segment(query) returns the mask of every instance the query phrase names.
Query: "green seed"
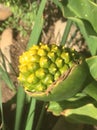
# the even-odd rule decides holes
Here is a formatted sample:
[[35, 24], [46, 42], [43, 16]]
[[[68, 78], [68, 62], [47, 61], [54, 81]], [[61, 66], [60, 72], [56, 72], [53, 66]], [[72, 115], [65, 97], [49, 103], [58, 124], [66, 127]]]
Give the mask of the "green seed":
[[32, 62], [34, 63], [29, 63], [27, 66], [28, 71], [33, 72], [35, 71], [40, 67], [38, 63]]
[[40, 78], [38, 79], [43, 79], [46, 75], [48, 71], [46, 69], [40, 68], [35, 72], [36, 77]]
[[52, 84], [54, 80], [52, 75], [51, 74], [47, 74], [43, 80], [42, 81], [43, 84], [48, 85]]
[[54, 52], [48, 52], [47, 56], [49, 57], [52, 62], [54, 62], [56, 60], [57, 56]]
[[53, 52], [57, 54], [57, 56], [60, 56], [61, 52], [61, 50], [57, 45], [53, 44], [51, 47], [51, 52]]
[[58, 57], [55, 62], [55, 63], [59, 69], [60, 68], [63, 66], [64, 62], [62, 58]]
[[44, 84], [40, 82], [37, 84], [36, 85], [35, 91], [44, 91], [46, 89], [46, 85], [44, 85]]
[[61, 75], [61, 72], [59, 71], [57, 71], [54, 76], [54, 80], [56, 81]]
[[41, 57], [39, 63], [40, 63], [40, 67], [44, 68], [48, 68], [51, 62], [50, 59], [44, 56], [45, 57]]
[[67, 69], [68, 71], [69, 66], [68, 68], [68, 64], [67, 66], [66, 64], [61, 68], [60, 69], [61, 74], [63, 74]]
[[61, 58], [65, 60], [65, 63], [68, 63], [70, 60], [69, 53], [65, 52], [63, 52], [62, 51]]
[[57, 67], [53, 62], [49, 67], [48, 69], [51, 74], [54, 75], [58, 68]]

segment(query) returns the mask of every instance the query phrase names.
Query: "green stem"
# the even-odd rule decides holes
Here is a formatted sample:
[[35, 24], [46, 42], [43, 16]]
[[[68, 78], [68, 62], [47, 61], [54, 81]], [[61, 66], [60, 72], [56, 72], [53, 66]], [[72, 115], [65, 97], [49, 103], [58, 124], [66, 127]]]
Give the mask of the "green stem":
[[32, 130], [33, 126], [34, 118], [35, 113], [36, 99], [32, 98], [31, 98], [31, 102], [29, 111], [27, 119], [26, 124], [25, 130]]
[[44, 21], [43, 17], [43, 13], [47, 0], [42, 0], [39, 6], [39, 8], [35, 22], [35, 24], [31, 33], [30, 37], [27, 47], [28, 50], [33, 44], [37, 44], [41, 33]]
[[43, 119], [45, 111], [45, 107], [46, 103], [44, 103], [42, 108], [40, 116], [38, 121], [37, 126], [35, 130], [40, 130]]
[[68, 35], [69, 34], [72, 23], [72, 21], [70, 20], [68, 20], [67, 23], [64, 33], [62, 38], [61, 45], [67, 44], [66, 43], [66, 42]]
[[2, 81], [0, 77], [0, 108], [1, 116], [2, 124], [0, 124], [0, 127], [2, 127], [2, 130], [5, 130], [4, 121], [3, 109], [2, 104], [2, 91], [1, 93]]
[[19, 86], [18, 89], [17, 96], [16, 109], [16, 115], [15, 122], [15, 126], [14, 130], [20, 130], [21, 125], [21, 121], [22, 117], [23, 109], [25, 101], [25, 92], [23, 91], [23, 87]]

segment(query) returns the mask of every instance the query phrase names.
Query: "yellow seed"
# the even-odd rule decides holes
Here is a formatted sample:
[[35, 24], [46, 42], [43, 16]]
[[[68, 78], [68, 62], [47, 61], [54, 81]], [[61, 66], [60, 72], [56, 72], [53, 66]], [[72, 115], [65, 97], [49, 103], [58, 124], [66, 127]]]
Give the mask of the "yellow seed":
[[44, 56], [48, 53], [44, 50], [42, 49], [39, 49], [37, 53], [38, 53], [39, 56]]
[[51, 59], [50, 60], [54, 62], [56, 59], [57, 55], [53, 52], [48, 52], [47, 56]]
[[21, 73], [20, 72], [18, 79], [20, 81], [25, 82], [26, 80], [25, 76]]
[[40, 79], [44, 78], [46, 75], [48, 71], [46, 69], [40, 68], [35, 72], [36, 77], [38, 77]]
[[25, 65], [20, 65], [19, 68], [20, 72], [24, 73], [27, 72], [27, 66]]
[[58, 57], [55, 62], [55, 63], [59, 69], [60, 68], [63, 66], [64, 62], [62, 58]]
[[50, 51], [50, 49], [48, 45], [46, 44], [44, 44], [40, 43], [40, 48], [46, 50], [46, 51]]
[[61, 58], [65, 60], [65, 63], [68, 63], [70, 60], [69, 53], [65, 52], [63, 52], [62, 51]]
[[39, 55], [35, 55], [30, 57], [29, 61], [34, 62], [39, 62], [40, 56]]
[[38, 78], [34, 75], [36, 74], [31, 74], [27, 79], [28, 84], [29, 83], [33, 83], [33, 84], [38, 82]]

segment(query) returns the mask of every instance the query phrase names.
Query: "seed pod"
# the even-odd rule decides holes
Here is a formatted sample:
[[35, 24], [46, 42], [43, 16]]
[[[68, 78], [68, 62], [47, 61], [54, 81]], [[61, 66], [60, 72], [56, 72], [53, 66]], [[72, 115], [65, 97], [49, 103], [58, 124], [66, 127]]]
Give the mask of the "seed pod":
[[[54, 101], [66, 99], [72, 96], [78, 92], [83, 86], [83, 84], [87, 76], [87, 68], [85, 63], [81, 65], [78, 65], [76, 64], [78, 60], [79, 54], [73, 50], [69, 49], [70, 48], [65, 48], [61, 46], [53, 45], [54, 44], [50, 45], [43, 44], [41, 43], [42, 44], [32, 46], [32, 48], [21, 55], [19, 59], [19, 69], [20, 73], [18, 78], [24, 87], [25, 91], [30, 95], [36, 98], [36, 99], [48, 101], [51, 100], [56, 100]], [[77, 78], [78, 76], [78, 80]], [[78, 85], [79, 83], [79, 87]]]

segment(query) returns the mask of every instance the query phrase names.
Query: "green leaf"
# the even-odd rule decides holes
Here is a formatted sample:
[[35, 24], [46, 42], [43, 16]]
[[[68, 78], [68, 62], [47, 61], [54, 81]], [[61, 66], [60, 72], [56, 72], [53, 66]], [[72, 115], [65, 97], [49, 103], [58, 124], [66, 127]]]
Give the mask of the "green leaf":
[[15, 126], [14, 130], [20, 130], [20, 125], [21, 127], [20, 123], [21, 124], [22, 115], [23, 113], [23, 109], [25, 101], [25, 93], [22, 87], [20, 86], [18, 87], [17, 96], [16, 109], [16, 115], [15, 122]]
[[97, 113], [97, 107], [96, 109], [97, 104], [96, 102], [94, 103], [93, 104], [94, 100], [90, 98], [85, 96], [85, 97], [78, 100], [72, 101], [66, 100], [59, 102], [50, 102], [48, 109], [48, 111], [52, 112], [53, 114], [57, 116], [62, 115], [66, 117], [64, 118], [72, 122], [79, 123], [95, 124], [97, 124], [97, 116], [95, 116], [95, 113]]
[[92, 55], [95, 55], [97, 52], [97, 26], [95, 18], [95, 16], [97, 20], [97, 5], [91, 1], [89, 0], [76, 0], [76, 3], [75, 0], [64, 0], [66, 1], [58, 2], [57, 3], [57, 4], [60, 8], [63, 13], [64, 17], [66, 17], [71, 20], [77, 23], [77, 24], [80, 29], [80, 30], [84, 37], [87, 43], [89, 48]]
[[[60, 2], [56, 5], [58, 5], [62, 11], [64, 16], [67, 17], [75, 17], [79, 19], [83, 19], [90, 22], [90, 23], [93, 27], [96, 32], [97, 32], [97, 26], [96, 22], [97, 18], [97, 4], [96, 4], [90, 0], [66, 0], [61, 2]], [[64, 11], [63, 9], [64, 7]]]
[[64, 17], [71, 17], [72, 15], [72, 17], [76, 15], [69, 9], [68, 4], [68, 0], [65, 0], [61, 2], [58, 0], [53, 0], [53, 1], [58, 7], [59, 5], [59, 9], [60, 8], [62, 12]]
[[5, 82], [8, 86], [9, 88], [15, 92], [16, 90], [16, 89], [10, 77], [9, 76], [9, 75], [5, 70], [4, 71], [0, 65], [0, 76]]
[[97, 80], [97, 56], [92, 56], [94, 57], [91, 57], [87, 59], [86, 60], [87, 63], [89, 67], [90, 72], [94, 79]]
[[67, 108], [74, 109], [80, 107], [86, 104], [87, 103], [88, 103], [92, 102], [91, 98], [89, 98], [85, 96], [80, 96], [80, 99], [79, 96], [74, 96], [74, 97], [67, 100], [60, 101], [56, 102], [54, 101], [50, 101], [48, 109], [49, 112], [50, 110], [53, 114], [58, 116], [62, 114], [63, 111], [69, 109]]
[[5, 130], [5, 124], [4, 121], [5, 123], [4, 118], [3, 105], [2, 102], [2, 89], [1, 91], [2, 84], [2, 80], [0, 78], [0, 117], [1, 115], [0, 119], [1, 117], [1, 122], [2, 130]]
[[[53, 101], [49, 102], [49, 104], [48, 111], [53, 113], [53, 115], [58, 116], [60, 116], [62, 111], [63, 111], [63, 109], [59, 102], [56, 102]], [[64, 103], [63, 102], [63, 104], [64, 104]]]
[[36, 18], [35, 23], [33, 29], [31, 33], [29, 42], [27, 46], [28, 50], [33, 44], [37, 44], [41, 33], [44, 21], [43, 18], [43, 13], [45, 6], [45, 5], [47, 1], [48, 0], [42, 0], [39, 6], [39, 8]]
[[65, 28], [63, 36], [61, 41], [61, 45], [67, 44], [66, 43], [67, 39], [72, 25], [72, 21], [70, 20], [68, 20]]
[[92, 82], [87, 86], [85, 88], [83, 91], [83, 92], [93, 98], [97, 101], [97, 82], [95, 81], [93, 82]]
[[83, 35], [85, 39], [90, 51], [92, 55], [95, 55], [97, 52], [97, 35], [90, 24], [89, 23], [89, 22], [75, 18], [69, 18], [72, 20], [77, 23], [78, 27], [79, 27], [81, 32]]
[[25, 128], [25, 130], [32, 130], [32, 128], [34, 121], [35, 109], [36, 101], [33, 97], [33, 99], [31, 99], [31, 102], [28, 114], [26, 123]]
[[85, 105], [74, 109], [66, 109], [68, 110], [64, 111], [64, 114], [63, 114], [67, 120], [78, 123], [82, 123], [94, 125], [97, 125], [97, 116], [95, 115], [97, 112], [97, 103], [95, 104], [89, 103]]
[[69, 2], [68, 6], [70, 10], [74, 13], [76, 17], [84, 19], [90, 22], [96, 32], [97, 32], [97, 25], [96, 20], [97, 22], [97, 4], [96, 4], [93, 2], [89, 0], [75, 0], [77, 1], [73, 0], [69, 0]]

